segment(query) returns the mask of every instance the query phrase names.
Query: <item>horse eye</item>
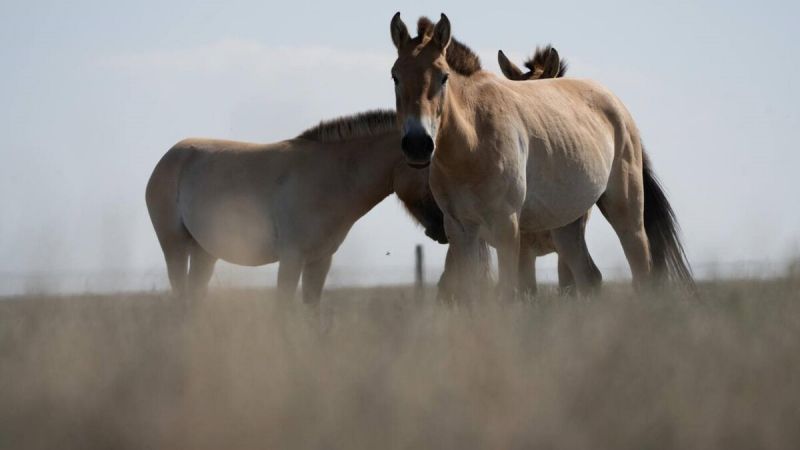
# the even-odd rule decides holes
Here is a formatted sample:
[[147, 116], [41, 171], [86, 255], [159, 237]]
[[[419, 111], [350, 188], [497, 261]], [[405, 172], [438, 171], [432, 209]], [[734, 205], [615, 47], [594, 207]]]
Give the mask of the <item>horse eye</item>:
[[447, 80], [448, 82], [449, 75], [447, 74], [443, 74], [442, 79], [442, 85], [446, 84]]
[[394, 75], [391, 76], [393, 77], [391, 77], [395, 85], [398, 85], [399, 83], [399, 82], [398, 78]]

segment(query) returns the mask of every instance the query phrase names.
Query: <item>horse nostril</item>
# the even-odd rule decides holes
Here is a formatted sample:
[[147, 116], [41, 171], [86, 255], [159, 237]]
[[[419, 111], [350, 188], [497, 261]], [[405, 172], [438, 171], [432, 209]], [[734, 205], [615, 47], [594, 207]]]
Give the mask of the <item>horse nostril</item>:
[[409, 148], [408, 147], [409, 141], [408, 136], [403, 136], [401, 140], [401, 148], [404, 152], [408, 152]]
[[433, 152], [434, 148], [434, 144], [433, 139], [429, 136], [426, 135], [423, 144], [423, 149], [426, 154], [430, 154]]

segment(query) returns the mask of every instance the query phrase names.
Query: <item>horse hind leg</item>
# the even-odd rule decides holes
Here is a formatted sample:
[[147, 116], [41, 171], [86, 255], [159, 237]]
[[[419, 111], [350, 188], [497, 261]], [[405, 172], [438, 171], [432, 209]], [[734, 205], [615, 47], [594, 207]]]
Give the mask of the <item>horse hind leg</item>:
[[553, 241], [559, 256], [560, 275], [562, 263], [566, 265], [573, 278], [578, 291], [586, 296], [598, 291], [602, 281], [602, 275], [590, 256], [585, 240], [583, 217], [565, 226], [552, 231]]
[[597, 204], [601, 212], [606, 218], [618, 236], [629, 264], [635, 287], [640, 288], [650, 283], [652, 269], [649, 243], [644, 224], [644, 198], [642, 174], [641, 170], [619, 170], [615, 167], [612, 171], [607, 190], [600, 198]]
[[632, 218], [630, 211], [622, 211], [619, 209], [605, 205], [600, 211], [610, 211], [604, 214], [619, 238], [622, 247], [630, 268], [635, 288], [639, 288], [645, 286], [650, 282], [651, 274], [651, 266], [648, 239], [643, 225], [641, 219], [637, 219], [634, 214]]
[[315, 261], [305, 263], [302, 272], [302, 295], [304, 304], [311, 307], [318, 307], [320, 302], [323, 287], [331, 265], [332, 254]]
[[[577, 286], [575, 277], [566, 260], [557, 253], [558, 257], [557, 270], [558, 276], [559, 292], [563, 295], [575, 295], [577, 292]], [[585, 246], [585, 229], [590, 213], [588, 212], [579, 219], [580, 232], [584, 237], [582, 238], [584, 241], [583, 245]], [[599, 276], [600, 273], [587, 250], [585, 256], [589, 259], [590, 271], [595, 273]], [[554, 247], [552, 251], [556, 251]]]
[[188, 280], [187, 291], [192, 298], [196, 300], [200, 300], [206, 296], [209, 282], [211, 278], [217, 258], [207, 252], [194, 240], [190, 253]]
[[188, 246], [181, 243], [171, 243], [167, 245], [162, 245], [163, 250], [167, 267], [168, 277], [173, 294], [180, 298], [186, 297], [187, 279], [187, 272], [189, 259]]
[[168, 276], [173, 295], [183, 299], [187, 294], [187, 277], [190, 251], [194, 241], [178, 217], [169, 210], [164, 208], [158, 208], [150, 202], [148, 202], [152, 222], [166, 262]]
[[575, 278], [564, 258], [559, 255], [558, 257], [557, 270], [558, 276], [559, 292], [563, 295], [574, 295], [576, 292], [576, 285]]
[[154, 170], [146, 186], [145, 198], [150, 218], [164, 255], [169, 280], [173, 295], [183, 299], [187, 293], [187, 281], [189, 256], [194, 240], [187, 230], [177, 209], [178, 186], [176, 181], [183, 159], [181, 154], [170, 151], [163, 157]]

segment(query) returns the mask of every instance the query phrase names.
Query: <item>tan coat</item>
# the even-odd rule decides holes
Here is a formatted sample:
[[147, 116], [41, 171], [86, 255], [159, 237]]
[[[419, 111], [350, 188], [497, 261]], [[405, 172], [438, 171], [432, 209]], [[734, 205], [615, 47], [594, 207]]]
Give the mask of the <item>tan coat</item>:
[[[467, 47], [451, 38], [449, 21], [445, 15], [433, 28], [420, 23], [417, 37], [412, 39], [397, 13], [389, 27], [399, 55], [392, 69], [404, 153], [416, 166], [431, 165], [430, 184], [435, 197], [445, 216], [445, 228], [461, 279], [463, 297], [471, 296], [470, 280], [475, 279], [476, 244], [481, 237], [497, 248], [500, 286], [504, 298], [511, 298], [518, 285], [519, 259], [528, 234], [553, 229], [553, 242], [575, 277], [578, 288], [587, 293], [596, 288], [600, 277], [587, 252], [581, 219], [596, 202], [617, 233], [631, 267], [635, 283], [640, 285], [650, 278], [653, 268], [669, 269], [681, 276], [688, 274], [671, 209], [645, 161], [638, 130], [625, 107], [607, 88], [588, 80], [559, 79], [536, 81], [510, 81], [481, 70], [476, 58]], [[651, 246], [657, 247], [657, 255], [651, 255]]]

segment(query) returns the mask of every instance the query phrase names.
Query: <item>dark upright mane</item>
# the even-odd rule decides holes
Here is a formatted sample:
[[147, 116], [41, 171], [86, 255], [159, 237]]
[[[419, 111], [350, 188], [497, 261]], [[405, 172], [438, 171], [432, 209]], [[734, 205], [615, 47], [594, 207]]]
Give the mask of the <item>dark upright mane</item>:
[[[464, 76], [469, 76], [481, 70], [482, 68], [480, 58], [467, 46], [454, 38], [451, 38], [450, 44], [447, 48], [445, 57], [447, 62], [451, 69]], [[416, 46], [431, 34], [435, 25], [426, 17], [421, 17], [418, 22], [417, 27], [417, 36], [414, 43]]]
[[317, 125], [303, 132], [297, 137], [322, 142], [340, 142], [351, 139], [371, 136], [397, 129], [396, 114], [393, 110], [373, 110], [352, 115], [344, 116], [330, 120], [322, 121]]
[[[533, 56], [524, 62], [524, 66], [530, 70], [532, 74], [546, 74], [550, 76], [543, 76], [540, 78], [557, 78], [562, 77], [565, 75], [568, 68], [568, 64], [566, 60], [558, 58], [558, 54], [550, 43], [543, 48], [537, 47]], [[558, 67], [548, 67], [552, 60], [551, 57], [551, 52], [555, 52], [556, 59], [558, 60]]]

